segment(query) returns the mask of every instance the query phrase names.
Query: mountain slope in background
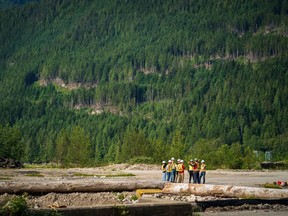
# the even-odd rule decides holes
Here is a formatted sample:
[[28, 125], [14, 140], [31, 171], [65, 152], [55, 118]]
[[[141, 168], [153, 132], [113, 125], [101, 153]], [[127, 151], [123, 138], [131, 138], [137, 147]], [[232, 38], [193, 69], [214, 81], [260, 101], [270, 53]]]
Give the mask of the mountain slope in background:
[[35, 2], [39, 0], [0, 0], [0, 9], [6, 9], [16, 6], [23, 5], [30, 2]]
[[[0, 123], [20, 129], [25, 152], [23, 158], [27, 161], [76, 161], [75, 150], [78, 143], [85, 146], [87, 158], [96, 163], [102, 162], [125, 161], [135, 157], [148, 157], [155, 161], [173, 155], [177, 157], [209, 157], [207, 161], [220, 164], [222, 155], [241, 158], [254, 150], [261, 152], [272, 151], [274, 159], [283, 159], [287, 156], [288, 100], [287, 78], [288, 18], [288, 8], [287, 1], [202, 1], [198, 0], [164, 1], [93, 1], [43, 0], [36, 4], [27, 4], [20, 8], [5, 9], [0, 12], [1, 25], [0, 30], [1, 44], [0, 59], [0, 94], [3, 99], [0, 103]], [[240, 159], [231, 165], [228, 158], [226, 166], [246, 166], [244, 160]], [[68, 147], [72, 150], [62, 155], [58, 152]]]

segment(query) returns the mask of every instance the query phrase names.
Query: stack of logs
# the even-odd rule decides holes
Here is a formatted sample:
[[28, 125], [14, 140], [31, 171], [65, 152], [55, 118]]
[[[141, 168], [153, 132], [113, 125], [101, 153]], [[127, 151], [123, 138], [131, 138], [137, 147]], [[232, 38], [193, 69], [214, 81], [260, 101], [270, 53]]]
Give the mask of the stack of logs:
[[19, 161], [13, 159], [3, 158], [5, 157], [0, 157], [0, 168], [20, 168], [22, 167], [22, 163]]

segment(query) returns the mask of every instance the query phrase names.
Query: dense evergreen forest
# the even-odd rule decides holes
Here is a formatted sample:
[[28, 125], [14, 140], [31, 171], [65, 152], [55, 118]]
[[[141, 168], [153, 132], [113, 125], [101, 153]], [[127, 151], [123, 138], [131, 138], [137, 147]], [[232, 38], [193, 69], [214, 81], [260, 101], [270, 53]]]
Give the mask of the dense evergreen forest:
[[142, 0], [39, 0], [0, 10], [0, 150], [0, 156], [16, 158], [26, 162], [56, 162], [66, 166], [88, 166], [106, 163], [135, 162], [159, 163], [172, 156], [186, 160], [196, 157], [205, 159], [210, 168], [256, 168], [258, 162], [263, 160], [264, 152], [271, 151], [273, 160], [287, 160], [288, 154], [288, 0], [282, 0]]
[[0, 0], [0, 10], [3, 9], [12, 8], [10, 7], [20, 6], [29, 2], [33, 2], [33, 1], [35, 2], [40, 0]]

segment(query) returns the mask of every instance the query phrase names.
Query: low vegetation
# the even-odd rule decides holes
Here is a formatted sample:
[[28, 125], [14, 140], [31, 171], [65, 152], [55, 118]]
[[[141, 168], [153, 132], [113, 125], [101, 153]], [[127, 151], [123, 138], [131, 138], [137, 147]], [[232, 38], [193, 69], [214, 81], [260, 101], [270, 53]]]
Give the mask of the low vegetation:
[[44, 177], [44, 175], [39, 173], [29, 173], [27, 174], [26, 175], [26, 176], [31, 177]]
[[131, 177], [135, 176], [134, 174], [130, 173], [126, 173], [110, 174], [102, 174], [104, 175], [99, 174], [95, 174], [79, 173], [73, 173], [73, 176], [78, 177], [96, 177], [100, 178], [103, 177], [107, 177], [111, 178], [112, 177]]
[[2, 206], [0, 206], [0, 216], [28, 216], [28, 207], [25, 198], [25, 196], [15, 196], [9, 200]]
[[136, 176], [134, 174], [130, 173], [122, 173], [118, 174], [114, 174], [104, 175], [107, 177], [131, 177]]
[[94, 174], [80, 173], [73, 173], [73, 176], [78, 177], [87, 177], [96, 176]]
[[0, 177], [0, 181], [11, 180], [13, 178], [9, 177], [7, 177], [3, 176], [5, 177]]
[[266, 183], [262, 186], [265, 188], [279, 189], [282, 189], [283, 187], [279, 185], [271, 183]]

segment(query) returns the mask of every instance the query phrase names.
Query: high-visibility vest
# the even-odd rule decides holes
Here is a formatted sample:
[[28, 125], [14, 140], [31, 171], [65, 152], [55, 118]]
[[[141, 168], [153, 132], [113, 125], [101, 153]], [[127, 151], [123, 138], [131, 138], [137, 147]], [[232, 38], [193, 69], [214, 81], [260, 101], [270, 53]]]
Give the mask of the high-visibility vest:
[[172, 170], [172, 168], [171, 164], [169, 164], [166, 166], [166, 170], [167, 172], [171, 172]]
[[178, 172], [179, 170], [178, 165], [179, 167], [179, 164], [175, 164], [176, 171]]
[[202, 163], [201, 166], [200, 171], [204, 172], [205, 170], [206, 172], [206, 164]]
[[199, 172], [199, 163], [197, 162], [195, 162], [195, 165], [193, 167], [193, 171], [197, 172], [198, 170]]
[[183, 165], [181, 164], [178, 165], [178, 170], [179, 172], [183, 172]]
[[189, 167], [189, 171], [192, 171], [193, 170], [193, 166], [190, 162]]
[[173, 162], [172, 161], [171, 166], [172, 170], [176, 168], [176, 164]]
[[163, 164], [162, 167], [162, 171], [165, 172], [166, 172], [166, 164]]

